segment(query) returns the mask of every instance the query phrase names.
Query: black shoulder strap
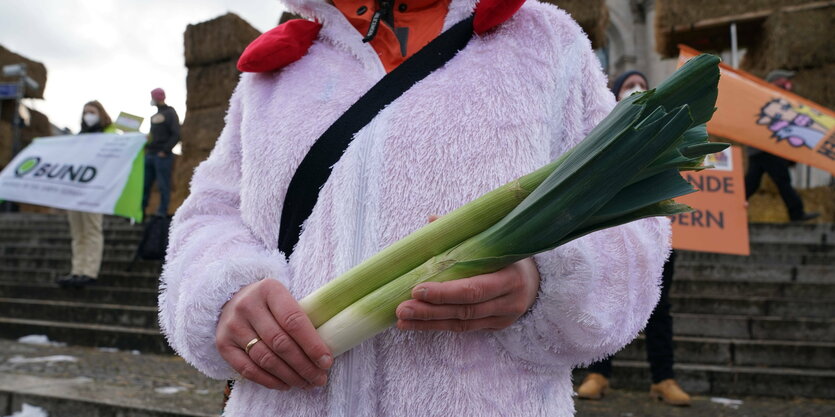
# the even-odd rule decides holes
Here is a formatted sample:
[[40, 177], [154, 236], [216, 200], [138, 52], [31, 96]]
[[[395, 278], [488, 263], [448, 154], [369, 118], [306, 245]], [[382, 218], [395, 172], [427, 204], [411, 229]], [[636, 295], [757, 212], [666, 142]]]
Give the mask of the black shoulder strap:
[[279, 232], [278, 248], [289, 258], [300, 236], [302, 223], [310, 216], [317, 201], [319, 192], [329, 177], [332, 165], [336, 164], [353, 139], [354, 135], [370, 122], [385, 106], [392, 102], [419, 81], [442, 66], [466, 46], [473, 34], [473, 16], [450, 28], [385, 76], [366, 93], [328, 128], [322, 136], [313, 144], [293, 176], [284, 200]]

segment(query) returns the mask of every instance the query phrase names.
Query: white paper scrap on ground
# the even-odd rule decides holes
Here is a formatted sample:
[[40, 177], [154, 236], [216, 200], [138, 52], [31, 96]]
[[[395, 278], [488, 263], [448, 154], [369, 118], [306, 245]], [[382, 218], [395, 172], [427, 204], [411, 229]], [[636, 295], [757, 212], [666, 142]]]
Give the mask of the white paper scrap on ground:
[[160, 394], [171, 395], [187, 390], [187, 388], [183, 387], [179, 387], [172, 386], [168, 387], [164, 387], [156, 388], [155, 391]]
[[712, 397], [710, 402], [721, 404], [728, 407], [735, 409], [739, 408], [743, 404], [742, 400], [731, 399], [727, 398], [716, 397]]
[[30, 344], [34, 345], [55, 346], [66, 346], [66, 344], [58, 342], [50, 341], [46, 335], [27, 335], [29, 336], [24, 336], [18, 339], [18, 343]]
[[113, 353], [119, 352], [119, 349], [114, 347], [98, 347], [97, 350], [102, 352]]
[[41, 363], [64, 362], [77, 362], [77, 358], [72, 356], [64, 355], [56, 355], [40, 357], [34, 357], [28, 358], [21, 356], [17, 355], [7, 360], [7, 362], [13, 364]]
[[48, 417], [48, 413], [43, 409], [39, 407], [33, 406], [23, 402], [22, 406], [22, 410], [14, 413], [11, 415], [5, 417]]

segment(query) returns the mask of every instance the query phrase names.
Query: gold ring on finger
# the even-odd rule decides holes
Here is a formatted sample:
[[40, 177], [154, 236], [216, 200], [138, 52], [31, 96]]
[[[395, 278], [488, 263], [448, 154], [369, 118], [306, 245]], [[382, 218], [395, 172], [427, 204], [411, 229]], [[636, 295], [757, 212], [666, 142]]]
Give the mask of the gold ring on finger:
[[260, 341], [261, 341], [261, 338], [260, 337], [256, 337], [247, 343], [244, 349], [246, 354], [250, 354], [249, 353], [252, 347]]

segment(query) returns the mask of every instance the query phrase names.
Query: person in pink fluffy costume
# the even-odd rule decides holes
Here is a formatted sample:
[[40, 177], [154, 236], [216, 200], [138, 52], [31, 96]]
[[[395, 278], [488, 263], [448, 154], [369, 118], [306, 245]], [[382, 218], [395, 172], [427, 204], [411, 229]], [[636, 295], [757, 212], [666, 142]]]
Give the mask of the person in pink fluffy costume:
[[[397, 310], [398, 325], [334, 358], [296, 302], [373, 254], [425, 224], [430, 215], [442, 215], [499, 186], [546, 164], [582, 140], [616, 103], [588, 39], [571, 16], [554, 6], [525, 0], [332, 0], [283, 0], [289, 10], [307, 18], [286, 23], [256, 40], [242, 56], [238, 67], [245, 71], [231, 100], [224, 130], [209, 158], [195, 170], [190, 195], [174, 216], [160, 295], [160, 325], [170, 344], [183, 358], [211, 378], [236, 379], [224, 416], [573, 416], [571, 369], [617, 352], [641, 331], [658, 299], [661, 270], [670, 249], [670, 224], [666, 218], [651, 218], [594, 233], [495, 273], [444, 283], [421, 283]], [[358, 132], [333, 168], [289, 256], [275, 247], [288, 184], [311, 146], [336, 119], [373, 85], [435, 37], [474, 14], [474, 36], [458, 54], [389, 104]]]

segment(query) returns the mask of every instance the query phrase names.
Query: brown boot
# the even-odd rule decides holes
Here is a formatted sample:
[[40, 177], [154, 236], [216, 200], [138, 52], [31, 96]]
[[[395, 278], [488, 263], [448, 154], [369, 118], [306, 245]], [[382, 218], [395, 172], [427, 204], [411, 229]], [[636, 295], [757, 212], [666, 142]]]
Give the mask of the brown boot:
[[674, 379], [666, 379], [657, 384], [651, 384], [650, 394], [652, 397], [671, 405], [680, 406], [689, 406], [691, 403], [691, 397], [685, 392], [681, 388]]
[[598, 400], [602, 398], [609, 390], [609, 382], [607, 378], [600, 374], [596, 373], [589, 373], [577, 390], [578, 397], [583, 399]]

